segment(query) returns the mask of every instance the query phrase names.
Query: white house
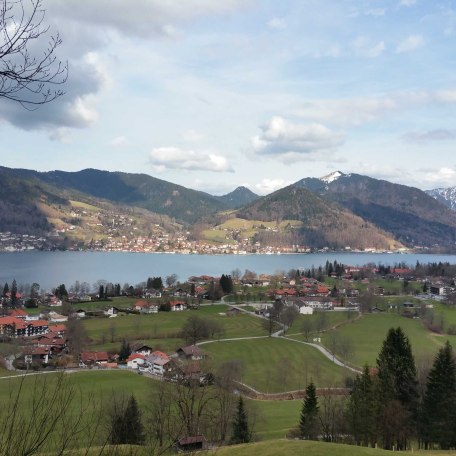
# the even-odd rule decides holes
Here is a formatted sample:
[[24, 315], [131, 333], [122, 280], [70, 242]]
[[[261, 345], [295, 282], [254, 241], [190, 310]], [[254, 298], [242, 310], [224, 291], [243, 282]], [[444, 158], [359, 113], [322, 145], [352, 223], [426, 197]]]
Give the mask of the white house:
[[146, 362], [148, 367], [148, 371], [154, 375], [162, 377], [173, 370], [174, 364], [173, 360], [169, 356], [164, 353], [159, 351], [156, 351], [146, 358]]
[[187, 307], [184, 301], [170, 301], [169, 303], [171, 307], [171, 311], [182, 311], [186, 309]]
[[140, 312], [145, 314], [158, 313], [159, 308], [158, 304], [151, 302], [143, 301], [139, 301], [135, 304], [134, 309]]
[[103, 312], [105, 316], [112, 317], [117, 317], [118, 311], [119, 310], [115, 307], [112, 306], [107, 308]]
[[68, 320], [68, 316], [58, 314], [57, 312], [52, 311], [48, 313], [49, 319], [50, 320], [48, 321], [56, 323], [69, 321]]
[[141, 354], [135, 353], [130, 355], [127, 359], [127, 367], [134, 369], [138, 369], [138, 367], [144, 365], [146, 362], [146, 357]]
[[312, 315], [314, 310], [312, 307], [303, 305], [299, 307], [299, 313], [305, 315]]

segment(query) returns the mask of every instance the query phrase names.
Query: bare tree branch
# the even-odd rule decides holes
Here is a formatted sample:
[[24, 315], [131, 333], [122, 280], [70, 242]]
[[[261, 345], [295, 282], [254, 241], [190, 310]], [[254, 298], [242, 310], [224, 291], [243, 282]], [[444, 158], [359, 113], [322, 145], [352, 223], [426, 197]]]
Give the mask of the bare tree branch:
[[[0, 0], [0, 98], [5, 98], [17, 102], [27, 109], [50, 102], [63, 95], [64, 91], [56, 87], [65, 83], [68, 75], [68, 62], [59, 61], [55, 54], [62, 41], [58, 33], [48, 37], [50, 28], [44, 24], [46, 10], [42, 8], [42, 0]], [[47, 39], [47, 43], [41, 52], [34, 56], [30, 51], [30, 47], [35, 45], [35, 40], [42, 41]]]

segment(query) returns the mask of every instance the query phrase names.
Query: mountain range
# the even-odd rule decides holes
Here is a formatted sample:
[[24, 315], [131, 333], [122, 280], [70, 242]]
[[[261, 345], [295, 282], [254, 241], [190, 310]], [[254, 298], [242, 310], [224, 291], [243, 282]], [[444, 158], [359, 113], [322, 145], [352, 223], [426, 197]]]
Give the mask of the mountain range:
[[188, 232], [191, 238], [205, 242], [234, 243], [247, 242], [253, 245], [302, 245], [311, 248], [393, 249], [403, 247], [422, 247], [449, 251], [453, 249], [456, 239], [456, 213], [446, 201], [456, 195], [456, 190], [445, 192], [441, 189], [427, 193], [418, 189], [357, 174], [345, 174], [339, 171], [321, 178], [306, 178], [262, 198], [243, 186], [221, 197], [197, 191], [144, 174], [135, 174], [87, 169], [76, 172], [55, 171], [47, 172], [0, 167], [0, 207], [2, 215], [0, 219], [0, 232], [42, 235], [60, 229], [67, 236], [71, 226], [79, 226], [76, 230], [85, 234], [79, 240], [82, 246], [98, 238], [118, 236], [151, 235], [153, 226], [162, 233]]

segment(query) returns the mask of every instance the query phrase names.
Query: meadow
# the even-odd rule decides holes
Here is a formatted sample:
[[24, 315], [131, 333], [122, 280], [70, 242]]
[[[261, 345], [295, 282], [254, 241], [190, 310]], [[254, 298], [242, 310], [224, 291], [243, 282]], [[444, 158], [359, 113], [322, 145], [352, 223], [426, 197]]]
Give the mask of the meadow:
[[239, 362], [242, 368], [242, 374], [240, 381], [263, 393], [272, 393], [304, 389], [309, 382], [313, 381], [317, 387], [343, 387], [346, 379], [352, 375], [349, 371], [334, 364], [314, 348], [300, 343], [280, 338], [267, 338], [262, 339], [214, 342], [201, 346], [209, 355], [216, 366], [224, 362], [235, 360]]
[[262, 326], [261, 320], [256, 317], [245, 314], [231, 316], [225, 315], [229, 307], [223, 304], [203, 305], [197, 310], [191, 310], [180, 312], [160, 312], [156, 314], [121, 314], [115, 318], [93, 318], [84, 320], [84, 326], [93, 346], [99, 349], [107, 350], [118, 346], [122, 338], [131, 341], [138, 340], [145, 341], [155, 347], [156, 343], [165, 348], [172, 346], [173, 350], [184, 342], [179, 335], [180, 330], [190, 315], [197, 315], [202, 318], [209, 318], [220, 323], [224, 331], [222, 338], [230, 338], [267, 335], [266, 331]]

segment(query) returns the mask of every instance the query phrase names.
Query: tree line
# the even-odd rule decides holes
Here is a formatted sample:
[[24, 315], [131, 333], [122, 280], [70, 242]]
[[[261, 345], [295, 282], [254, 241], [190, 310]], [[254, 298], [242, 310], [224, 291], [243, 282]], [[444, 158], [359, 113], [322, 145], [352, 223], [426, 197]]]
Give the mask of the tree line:
[[356, 377], [349, 397], [345, 400], [326, 397], [318, 398], [313, 382], [307, 387], [300, 417], [299, 425], [294, 431], [294, 435], [304, 439], [322, 439], [328, 441], [335, 441], [364, 446], [379, 447], [390, 450], [407, 450], [414, 443], [422, 449], [437, 449], [446, 450], [456, 448], [456, 365], [452, 347], [448, 342], [439, 349], [428, 375], [423, 391], [420, 391], [416, 366], [409, 341], [401, 328], [391, 328], [387, 334], [376, 362], [376, 367], [371, 369], [367, 366]]

